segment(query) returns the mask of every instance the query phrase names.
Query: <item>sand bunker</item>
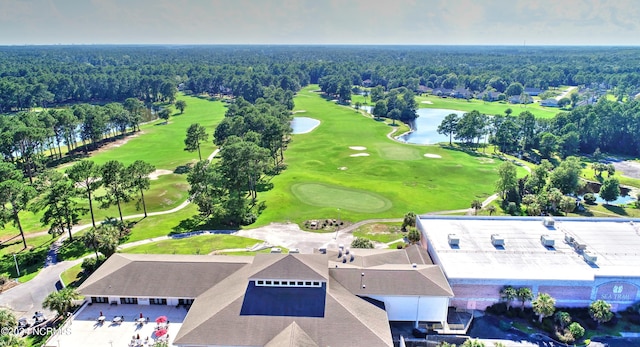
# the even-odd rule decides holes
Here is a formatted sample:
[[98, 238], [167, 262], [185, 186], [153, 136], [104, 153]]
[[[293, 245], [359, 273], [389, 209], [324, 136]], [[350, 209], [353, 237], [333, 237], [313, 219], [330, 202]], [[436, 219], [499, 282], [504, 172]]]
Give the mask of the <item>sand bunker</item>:
[[426, 100], [425, 101], [421, 101], [421, 103], [426, 104], [434, 104], [430, 101]]
[[156, 170], [150, 174], [149, 173], [149, 178], [152, 180], [156, 180], [162, 175], [172, 174], [174, 172], [169, 170], [157, 169], [159, 170]]
[[442, 158], [441, 156], [436, 154], [426, 153], [425, 155], [424, 153], [424, 157], [431, 158]]
[[365, 157], [371, 155], [368, 153], [355, 153], [357, 154], [352, 154], [349, 156], [354, 157]]
[[338, 170], [343, 170], [341, 171], [347, 170], [347, 167], [343, 167], [345, 166], [341, 167], [338, 167]]
[[350, 146], [349, 148], [352, 150], [363, 151], [361, 150], [365, 150], [368, 148], [361, 146]]
[[304, 110], [297, 110], [292, 112], [293, 114], [300, 113], [305, 113], [308, 111]]

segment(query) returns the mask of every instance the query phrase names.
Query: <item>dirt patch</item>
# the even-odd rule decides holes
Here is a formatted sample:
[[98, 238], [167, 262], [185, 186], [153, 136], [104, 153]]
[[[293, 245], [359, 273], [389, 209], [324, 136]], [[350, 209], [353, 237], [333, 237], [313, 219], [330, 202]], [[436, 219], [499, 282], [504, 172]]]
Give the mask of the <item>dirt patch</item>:
[[338, 167], [338, 170], [342, 170], [343, 171], [348, 169], [349, 168], [342, 166], [344, 167]]
[[305, 113], [308, 111], [304, 110], [297, 110], [292, 112], [293, 114], [300, 113]]
[[350, 157], [363, 157], [370, 156], [370, 154], [368, 153], [357, 153], [355, 154], [351, 154]]
[[635, 161], [622, 161], [618, 162], [614, 162], [612, 163], [617, 171], [621, 172], [623, 176], [636, 179], [640, 179], [640, 163]]
[[362, 151], [367, 149], [366, 147], [362, 146], [350, 146], [349, 149], [358, 151]]
[[421, 103], [426, 104], [433, 104], [433, 102], [426, 100], [425, 101], [421, 101]]
[[169, 170], [157, 169], [159, 170], [156, 170], [150, 174], [149, 173], [149, 178], [152, 180], [156, 180], [162, 175], [172, 174], [174, 172]]
[[423, 157], [432, 158], [437, 158], [435, 159], [443, 158], [441, 156], [436, 154], [427, 153], [423, 155], [425, 156]]

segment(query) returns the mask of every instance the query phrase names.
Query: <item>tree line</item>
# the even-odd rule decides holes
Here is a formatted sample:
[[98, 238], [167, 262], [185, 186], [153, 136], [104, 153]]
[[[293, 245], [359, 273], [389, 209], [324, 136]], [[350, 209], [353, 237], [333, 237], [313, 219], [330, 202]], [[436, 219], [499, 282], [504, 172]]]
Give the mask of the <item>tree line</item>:
[[[30, 182], [21, 171], [11, 162], [0, 162], [0, 224], [11, 222], [18, 228], [24, 247], [28, 248], [20, 217], [20, 211], [42, 212], [41, 223], [49, 227], [49, 233], [56, 235], [68, 232], [70, 240], [73, 240], [72, 227], [77, 224], [82, 216], [90, 212], [93, 228], [97, 227], [94, 212], [94, 203], [98, 203], [100, 208], [117, 207], [119, 215], [119, 227], [124, 230], [124, 222], [121, 204], [134, 200], [141, 206], [146, 218], [147, 214], [144, 192], [150, 188], [150, 174], [156, 170], [154, 166], [141, 160], [136, 161], [127, 166], [113, 159], [100, 166], [89, 160], [81, 160], [62, 173], [54, 170], [48, 170], [41, 173]], [[96, 192], [101, 187], [104, 192], [97, 197]], [[80, 204], [83, 199], [87, 204]]]
[[147, 103], [174, 100], [178, 88], [195, 93], [227, 94], [253, 102], [264, 96], [264, 87], [273, 86], [293, 92], [310, 83], [318, 83], [330, 93], [347, 101], [352, 85], [371, 87], [380, 86], [387, 91], [401, 87], [416, 92], [421, 85], [430, 88], [465, 88], [473, 92], [488, 90], [517, 95], [517, 85], [545, 89], [562, 85], [583, 85], [610, 89], [621, 100], [638, 92], [640, 80], [635, 68], [640, 62], [640, 50], [631, 47], [528, 47], [348, 46], [152, 46], [42, 46], [38, 47], [0, 47], [0, 63], [3, 67], [0, 77], [0, 112], [26, 110], [35, 106], [47, 107], [66, 103], [123, 101], [132, 97]]
[[290, 126], [292, 103], [285, 103], [273, 97], [266, 99], [260, 98], [253, 104], [239, 96], [228, 108], [223, 119], [213, 132], [213, 141], [220, 149], [217, 161], [202, 160], [200, 153], [200, 143], [208, 140], [206, 129], [197, 123], [190, 126], [185, 139], [185, 150], [198, 151], [200, 160], [191, 170], [187, 179], [190, 184], [191, 199], [198, 207], [201, 216], [232, 226], [252, 224], [266, 206], [258, 202], [258, 192], [268, 189], [269, 184], [265, 176], [276, 174], [284, 168], [284, 152], [290, 140], [291, 130]]

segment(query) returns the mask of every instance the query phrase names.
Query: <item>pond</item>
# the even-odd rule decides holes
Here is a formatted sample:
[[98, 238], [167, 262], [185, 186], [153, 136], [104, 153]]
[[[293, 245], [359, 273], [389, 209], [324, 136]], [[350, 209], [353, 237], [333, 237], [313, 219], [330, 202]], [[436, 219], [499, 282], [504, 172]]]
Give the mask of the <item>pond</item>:
[[310, 132], [316, 128], [320, 124], [319, 120], [307, 117], [294, 117], [291, 123], [291, 128], [293, 129], [292, 134], [302, 134]]
[[398, 137], [398, 140], [409, 143], [416, 144], [433, 144], [441, 142], [449, 142], [449, 136], [437, 133], [437, 128], [448, 114], [454, 113], [461, 117], [466, 112], [444, 109], [434, 109], [425, 108], [417, 110], [418, 117], [411, 125], [413, 132]]
[[[584, 195], [588, 192], [592, 192], [596, 198], [596, 203], [602, 204], [607, 203], [599, 196], [598, 192], [600, 191], [601, 184], [596, 182], [587, 182], [583, 190], [578, 192], [578, 196], [582, 199]], [[632, 202], [636, 200], [634, 196], [632, 196], [630, 189], [620, 186], [620, 195], [617, 199], [613, 201], [609, 201], [608, 204], [613, 205], [624, 205]]]
[[[413, 132], [398, 137], [398, 140], [408, 143], [417, 144], [433, 144], [441, 142], [449, 142], [449, 136], [440, 134], [437, 132], [437, 128], [448, 114], [455, 113], [460, 117], [466, 112], [446, 109], [437, 109], [423, 108], [417, 110], [418, 117], [411, 125]], [[360, 108], [371, 114], [372, 106], [361, 106]]]

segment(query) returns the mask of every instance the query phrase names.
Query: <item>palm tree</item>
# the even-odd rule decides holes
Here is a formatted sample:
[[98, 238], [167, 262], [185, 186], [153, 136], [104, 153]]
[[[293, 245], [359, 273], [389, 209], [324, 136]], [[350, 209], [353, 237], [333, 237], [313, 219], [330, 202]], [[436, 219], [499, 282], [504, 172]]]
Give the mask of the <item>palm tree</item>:
[[26, 347], [28, 346], [26, 340], [14, 334], [4, 334], [0, 336], [0, 346], [13, 347]]
[[15, 315], [10, 311], [6, 309], [0, 309], [0, 328], [2, 328], [8, 330], [15, 328], [17, 325], [17, 321]]
[[561, 330], [563, 330], [570, 324], [572, 319], [569, 313], [564, 311], [558, 311], [554, 316], [555, 320], [560, 326]]
[[80, 298], [80, 296], [74, 288], [67, 287], [62, 290], [50, 293], [45, 299], [42, 304], [43, 308], [49, 309], [57, 312], [59, 316], [64, 316], [66, 313], [71, 311], [72, 307], [73, 300], [76, 300]]
[[482, 204], [479, 200], [475, 199], [474, 199], [471, 204], [471, 208], [475, 209], [474, 210], [474, 215], [477, 215], [479, 209], [480, 210], [482, 208]]
[[518, 298], [518, 291], [514, 288], [511, 286], [506, 286], [500, 291], [501, 299], [505, 301], [508, 310], [511, 306], [511, 302], [517, 298]]
[[488, 211], [490, 216], [494, 213], [496, 212], [496, 207], [494, 205], [490, 205], [487, 207], [487, 211]]
[[418, 229], [414, 227], [410, 227], [407, 236], [407, 238], [410, 244], [416, 244], [420, 242], [421, 236], [420, 230], [419, 232]]
[[533, 294], [531, 289], [527, 287], [520, 287], [522, 288], [518, 288], [517, 293], [518, 300], [522, 303], [521, 309], [524, 310], [525, 304], [528, 300], [529, 301], [533, 299]]
[[461, 346], [462, 347], [485, 347], [485, 344], [479, 340], [475, 339], [468, 339], [470, 340], [466, 340]]
[[545, 293], [539, 293], [535, 300], [532, 303], [533, 310], [539, 317], [540, 324], [544, 318], [552, 315], [555, 311], [555, 300], [549, 294]]
[[589, 314], [598, 324], [602, 323], [607, 322], [612, 319], [613, 313], [611, 310], [611, 304], [610, 304], [603, 300], [598, 300], [591, 303], [589, 307]]
[[406, 213], [403, 220], [402, 229], [403, 232], [406, 231], [408, 226], [411, 227], [415, 227], [416, 223], [416, 214], [413, 212], [410, 212]]

